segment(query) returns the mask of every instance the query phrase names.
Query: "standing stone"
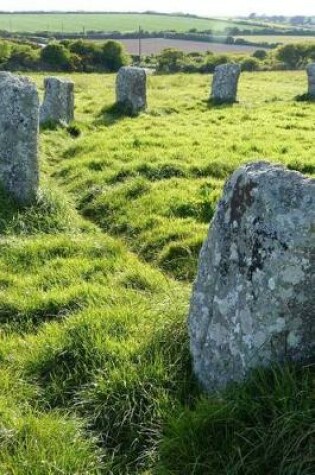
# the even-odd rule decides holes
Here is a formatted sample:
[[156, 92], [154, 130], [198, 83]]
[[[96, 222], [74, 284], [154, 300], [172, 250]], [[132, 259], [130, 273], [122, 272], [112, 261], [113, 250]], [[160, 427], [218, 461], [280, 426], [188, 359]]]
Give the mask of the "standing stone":
[[28, 204], [36, 198], [38, 187], [39, 174], [38, 167], [38, 128], [39, 100], [36, 86], [28, 78], [16, 76], [9, 73], [2, 72], [0, 75], [0, 183], [4, 190], [8, 193], [17, 201], [21, 204]]
[[122, 67], [117, 74], [116, 87], [116, 102], [124, 107], [129, 112], [133, 115], [137, 115], [140, 111], [145, 109], [147, 101], [146, 98], [146, 72], [143, 68], [133, 67]]
[[201, 250], [198, 274], [192, 297], [189, 320], [190, 342], [195, 371], [200, 381], [208, 391], [222, 389], [229, 382], [242, 380], [253, 367], [268, 365], [273, 362], [281, 362], [289, 358], [295, 360], [306, 359], [314, 353], [315, 337], [315, 180], [308, 179], [299, 173], [287, 170], [282, 167], [260, 162], [242, 167], [234, 173], [225, 186], [223, 196], [218, 205], [208, 237]]
[[40, 109], [40, 123], [51, 122], [69, 124], [74, 118], [74, 83], [71, 81], [65, 80], [55, 77], [46, 77], [44, 81], [45, 94], [43, 103]]
[[308, 94], [311, 98], [315, 99], [315, 63], [314, 63], [307, 65], [308, 84]]
[[212, 88], [211, 99], [214, 103], [232, 103], [236, 101], [238, 83], [241, 71], [240, 66], [236, 64], [224, 64], [216, 67], [214, 72]]

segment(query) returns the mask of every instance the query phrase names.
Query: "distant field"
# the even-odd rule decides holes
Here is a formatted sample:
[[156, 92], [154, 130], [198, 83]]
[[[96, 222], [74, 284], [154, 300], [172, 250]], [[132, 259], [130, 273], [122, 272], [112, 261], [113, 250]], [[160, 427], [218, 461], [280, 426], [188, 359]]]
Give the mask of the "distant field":
[[[166, 48], [175, 48], [185, 52], [185, 53], [194, 52], [205, 52], [210, 51], [214, 53], [237, 53], [252, 54], [258, 47], [220, 44], [181, 40], [175, 40], [160, 38], [151, 38], [149, 39], [143, 39], [141, 42], [142, 46], [141, 47], [143, 54], [157, 54]], [[138, 54], [139, 48], [138, 40], [134, 39], [128, 39], [124, 40], [119, 40], [123, 43], [130, 54]]]
[[262, 42], [273, 43], [282, 43], [284, 44], [300, 42], [315, 42], [315, 36], [312, 37], [308, 36], [294, 36], [290, 35], [286, 36], [260, 35], [255, 36], [253, 35], [248, 35], [246, 36], [241, 36], [238, 38], [242, 38], [249, 41], [255, 42], [259, 42], [264, 43]]
[[[33, 14], [0, 14], [0, 29], [17, 32], [23, 31], [28, 32], [48, 31], [61, 32], [79, 32], [91, 30], [98, 31], [119, 31], [124, 32], [137, 30], [140, 26], [147, 31], [164, 31], [173, 30], [179, 32], [187, 31], [193, 28], [200, 30], [212, 29], [218, 31], [224, 31], [225, 28], [234, 26], [245, 27], [236, 22], [213, 19], [190, 18], [178, 16], [143, 14], [117, 14], [99, 13], [67, 14], [63, 13], [59, 14]], [[260, 27], [252, 27], [249, 24], [248, 28], [256, 30]]]

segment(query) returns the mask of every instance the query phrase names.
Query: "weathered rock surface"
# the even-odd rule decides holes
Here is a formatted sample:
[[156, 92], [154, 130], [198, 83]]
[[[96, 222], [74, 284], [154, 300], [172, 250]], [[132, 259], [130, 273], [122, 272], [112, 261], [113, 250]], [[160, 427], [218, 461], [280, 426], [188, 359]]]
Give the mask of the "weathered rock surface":
[[287, 358], [295, 360], [309, 358], [314, 353], [315, 335], [315, 267], [315, 180], [308, 179], [299, 173], [286, 170], [282, 167], [261, 162], [242, 167], [234, 173], [225, 186], [223, 196], [219, 203], [209, 234], [200, 254], [199, 269], [192, 296], [189, 320], [190, 342], [195, 372], [207, 391], [221, 389], [229, 382], [242, 380], [253, 367], [268, 365], [272, 362], [281, 362]]
[[13, 198], [22, 204], [29, 204], [37, 195], [39, 175], [38, 166], [38, 128], [39, 100], [36, 86], [28, 78], [16, 76], [9, 73], [1, 72], [0, 78], [0, 184]]
[[308, 93], [310, 97], [315, 99], [315, 63], [314, 63], [307, 65], [308, 84]]
[[146, 91], [146, 73], [145, 69], [136, 67], [122, 67], [117, 74], [116, 87], [116, 102], [124, 107], [129, 112], [134, 115], [138, 114], [140, 111], [145, 109], [147, 104]]
[[65, 80], [55, 77], [46, 77], [44, 80], [44, 85], [45, 91], [43, 104], [41, 105], [40, 112], [40, 123], [53, 122], [58, 123], [69, 124], [74, 118], [74, 83], [71, 81]]
[[213, 79], [211, 96], [210, 98], [213, 102], [218, 103], [232, 103], [236, 101], [238, 83], [241, 71], [239, 65], [235, 64], [223, 64], [225, 65], [220, 65], [215, 68]]

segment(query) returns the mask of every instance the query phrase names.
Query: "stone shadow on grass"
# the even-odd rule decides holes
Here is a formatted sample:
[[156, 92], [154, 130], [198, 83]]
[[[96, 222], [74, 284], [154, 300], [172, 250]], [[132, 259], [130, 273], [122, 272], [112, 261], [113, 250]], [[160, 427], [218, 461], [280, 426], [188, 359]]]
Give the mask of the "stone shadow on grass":
[[315, 97], [313, 96], [308, 93], [303, 93], [305, 94], [301, 94], [294, 97], [294, 100], [297, 102], [304, 102], [315, 103]]
[[230, 108], [237, 104], [239, 104], [239, 102], [238, 100], [232, 101], [222, 101], [215, 99], [211, 98], [203, 101], [209, 109], [218, 108], [222, 109], [225, 108]]
[[19, 218], [27, 209], [27, 207], [22, 206], [9, 195], [0, 184], [0, 234], [8, 234], [8, 230], [14, 226], [14, 224]]
[[136, 117], [140, 114], [133, 114], [130, 108], [123, 104], [115, 103], [111, 105], [103, 107], [99, 113], [94, 121], [94, 125], [100, 125], [111, 126], [122, 120], [127, 117]]
[[44, 188], [39, 190], [36, 200], [30, 206], [23, 206], [16, 201], [0, 185], [0, 236], [16, 235], [49, 234], [55, 234], [61, 232], [68, 232], [77, 227], [76, 215], [72, 213], [68, 205], [67, 201], [64, 201], [63, 197], [58, 195], [58, 191]]

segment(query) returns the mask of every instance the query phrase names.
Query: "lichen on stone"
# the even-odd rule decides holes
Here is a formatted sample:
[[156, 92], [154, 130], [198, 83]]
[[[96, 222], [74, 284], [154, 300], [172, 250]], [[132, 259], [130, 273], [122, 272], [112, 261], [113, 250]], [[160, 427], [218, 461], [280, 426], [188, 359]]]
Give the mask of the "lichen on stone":
[[145, 69], [137, 67], [121, 67], [117, 75], [116, 84], [116, 103], [123, 108], [127, 112], [133, 115], [137, 115], [141, 111], [145, 109], [147, 105], [146, 86], [146, 73]]
[[0, 123], [0, 184], [6, 192], [22, 205], [28, 204], [35, 200], [37, 194], [39, 177], [38, 154], [38, 125], [39, 101], [37, 89], [34, 83], [25, 77], [17, 76], [10, 73], [0, 72], [0, 102], [1, 106]]
[[263, 162], [246, 165], [237, 170], [226, 184], [206, 240], [201, 251], [198, 272], [191, 301], [189, 320], [190, 342], [195, 371], [200, 381], [209, 391], [222, 388], [231, 381], [240, 381], [254, 367], [289, 358], [298, 359], [307, 358], [314, 352], [315, 330], [314, 322], [315, 316], [314, 270], [315, 242], [315, 181], [295, 172]]
[[237, 90], [239, 78], [241, 73], [240, 66], [236, 64], [226, 64], [220, 65], [215, 68], [212, 85], [212, 89], [210, 99], [214, 103], [232, 103], [236, 101], [237, 95]]
[[44, 81], [44, 87], [45, 91], [43, 104], [41, 105], [40, 112], [40, 124], [51, 123], [59, 123], [67, 125], [74, 120], [74, 82], [55, 77], [46, 77]]

